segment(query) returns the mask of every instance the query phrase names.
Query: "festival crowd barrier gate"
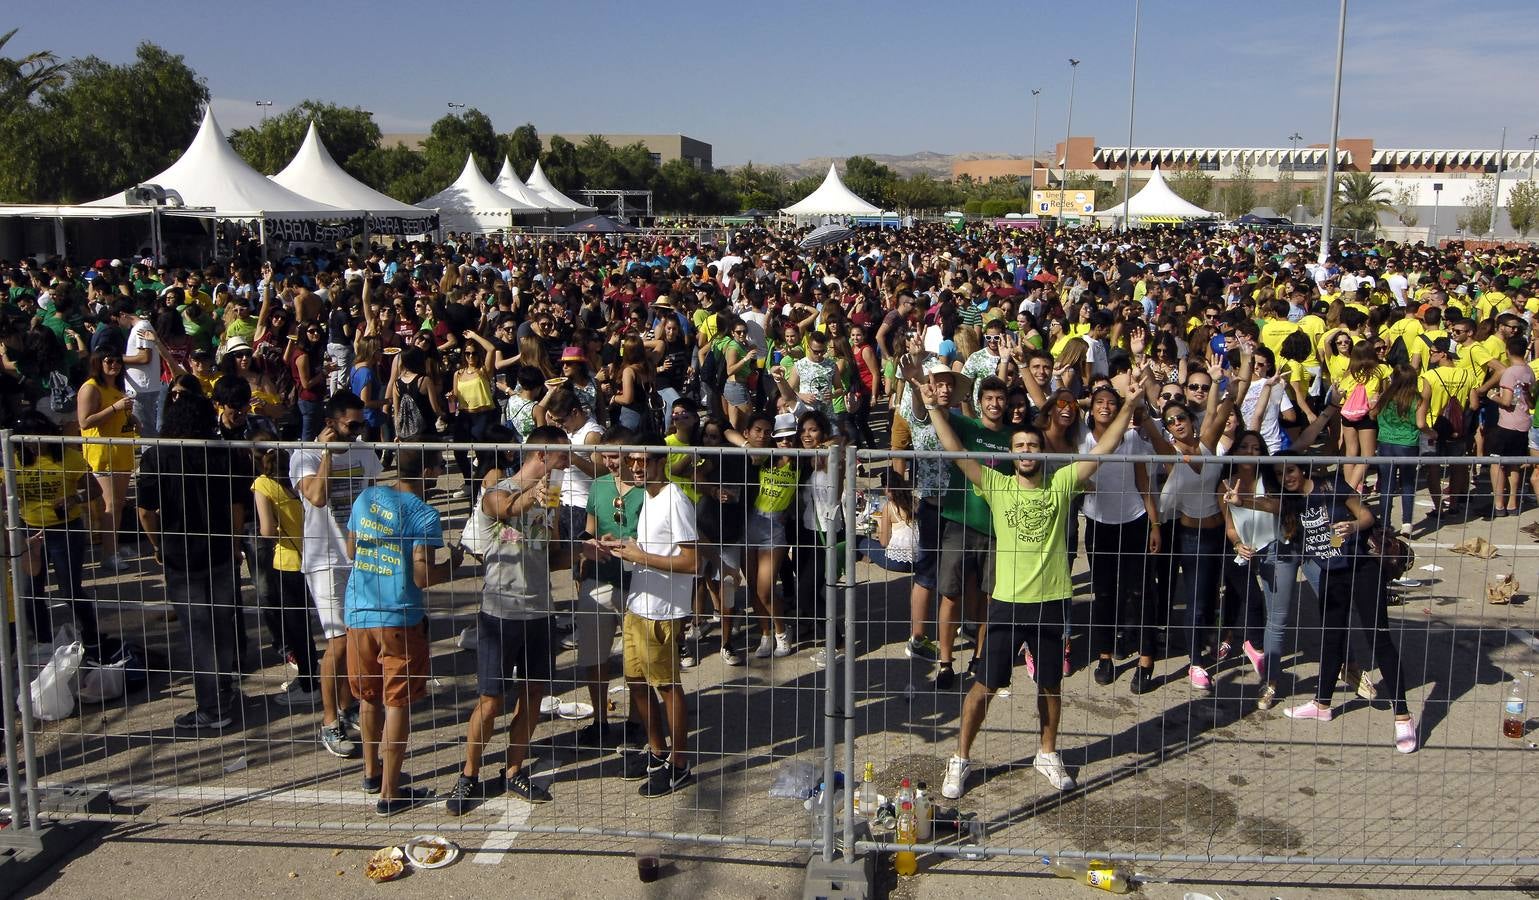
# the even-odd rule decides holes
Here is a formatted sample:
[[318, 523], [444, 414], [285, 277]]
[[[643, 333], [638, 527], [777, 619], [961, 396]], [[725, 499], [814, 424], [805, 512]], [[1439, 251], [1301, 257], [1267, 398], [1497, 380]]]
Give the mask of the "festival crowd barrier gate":
[[[705, 562], [680, 678], [687, 699], [693, 783], [666, 797], [641, 797], [609, 741], [589, 741], [595, 697], [612, 723], [624, 721], [636, 693], [624, 689], [619, 638], [589, 651], [609, 667], [596, 687], [577, 657], [584, 634], [608, 640], [563, 559], [551, 562], [550, 602], [568, 630], [556, 631], [555, 666], [541, 685], [559, 701], [536, 724], [525, 768], [554, 801], [536, 804], [499, 793], [455, 816], [444, 805], [465, 760], [465, 729], [478, 699], [476, 651], [484, 566], [471, 563], [426, 591], [432, 676], [412, 710], [405, 771], [437, 797], [391, 817], [376, 816], [376, 797], [359, 789], [362, 761], [325, 752], [319, 699], [279, 704], [298, 667], [318, 666], [325, 650], [311, 597], [304, 599], [304, 635], [294, 636], [268, 552], [250, 532], [226, 534], [247, 558], [204, 615], [167, 598], [162, 570], [143, 542], [126, 572], [111, 572], [90, 543], [90, 523], [35, 527], [40, 473], [23, 459], [33, 440], [2, 435], [15, 640], [0, 643], [10, 844], [27, 845], [53, 820], [177, 823], [287, 831], [450, 833], [480, 857], [570, 837], [754, 848], [759, 857], [853, 866], [897, 848], [884, 808], [873, 823], [852, 811], [868, 763], [885, 798], [923, 780], [937, 812], [932, 838], [918, 842], [921, 872], [1041, 871], [1040, 857], [1120, 862], [1147, 879], [1201, 878], [1368, 884], [1512, 885], [1539, 869], [1539, 840], [1532, 828], [1535, 721], [1512, 707], [1539, 666], [1531, 561], [1539, 552], [1517, 516], [1483, 517], [1484, 488], [1461, 497], [1463, 513], [1439, 512], [1420, 481], [1413, 496], [1412, 568], [1372, 590], [1316, 597], [1306, 583], [1272, 607], [1281, 650], [1275, 707], [1256, 708], [1262, 685], [1244, 642], [1265, 639], [1267, 603], [1236, 599], [1250, 570], [1222, 540], [1198, 540], [1165, 523], [1164, 547], [1112, 545], [1094, 521], [1072, 517], [1065, 541], [1074, 592], [1063, 660], [1031, 661], [1065, 668], [1058, 750], [1077, 787], [1057, 791], [1033, 766], [1040, 732], [1033, 679], [1015, 646], [1011, 686], [991, 700], [960, 799], [941, 797], [980, 641], [972, 581], [1010, 556], [991, 543], [948, 542], [940, 587], [963, 596], [915, 598], [899, 553], [877, 555], [878, 536], [897, 537], [875, 511], [887, 470], [967, 457], [1000, 464], [1000, 454], [670, 446], [672, 476], [701, 494], [695, 501]], [[109, 661], [122, 643], [133, 645], [127, 693], [79, 701], [65, 718], [44, 722], [28, 689], [60, 643], [95, 629]], [[1315, 695], [1324, 645], [1344, 648], [1354, 682], [1336, 686], [1332, 721], [1296, 721], [1281, 714]], [[913, 616], [933, 639], [938, 602], [963, 629], [952, 647], [954, 686], [937, 683], [934, 663], [909, 653]], [[208, 685], [238, 685], [229, 728], [192, 731], [172, 724]], [[1421, 749], [1396, 753], [1386, 640], [1397, 654]], [[478, 465], [518, 465], [513, 446], [374, 444], [385, 455], [419, 448]], [[435, 487], [426, 498], [441, 514], [446, 547], [464, 542], [470, 499]], [[1156, 660], [1150, 691], [1130, 691], [1137, 624]], [[742, 506], [755, 494], [783, 497], [792, 494], [777, 526], [754, 521]], [[206, 486], [166, 493], [158, 501], [208, 517]], [[1422, 474], [1493, 464], [1489, 457], [1414, 459]], [[210, 442], [238, 453], [318, 451], [319, 445]], [[487, 746], [482, 778], [494, 777], [508, 750], [501, 726]], [[1024, 503], [1006, 525], [1042, 537], [1040, 511]], [[744, 584], [777, 584], [775, 616], [755, 605]], [[194, 662], [185, 637], [193, 620], [213, 643]], [[1193, 688], [1187, 664], [1194, 642], [1212, 684]], [[1117, 461], [1163, 469], [1182, 459], [1122, 455]], [[734, 626], [735, 666], [720, 654], [724, 624]], [[1110, 685], [1095, 678], [1101, 647], [1112, 653]], [[249, 475], [221, 472], [230, 489], [249, 497]], [[1188, 591], [1206, 615], [1197, 631], [1187, 626]], [[1319, 484], [1341, 458], [1311, 456]], [[139, 440], [136, 446], [187, 449], [201, 442]], [[803, 802], [817, 782], [849, 788]], [[103, 691], [89, 664], [75, 686]], [[1089, 571], [1114, 572], [1108, 599]], [[1045, 454], [1050, 469], [1088, 457]], [[69, 597], [71, 572], [85, 583], [84, 598]], [[632, 515], [617, 498], [596, 512]], [[1285, 497], [1283, 518], [1310, 516]], [[538, 535], [503, 532], [503, 541], [538, 541]], [[1225, 462], [1276, 465], [1279, 460], [1232, 457]], [[794, 652], [776, 655], [777, 626]], [[1352, 617], [1328, 610], [1350, 596]], [[736, 577], [717, 604], [721, 573]], [[577, 518], [556, 504], [546, 519]]]

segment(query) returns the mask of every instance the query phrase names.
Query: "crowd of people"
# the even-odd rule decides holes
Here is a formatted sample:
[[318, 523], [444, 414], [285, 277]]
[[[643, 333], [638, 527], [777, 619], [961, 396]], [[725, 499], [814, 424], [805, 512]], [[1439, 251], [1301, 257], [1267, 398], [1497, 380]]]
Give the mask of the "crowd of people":
[[[680, 672], [702, 664], [709, 631], [724, 667], [793, 655], [842, 572], [830, 569], [828, 550], [854, 540], [863, 559], [910, 578], [905, 650], [944, 691], [971, 680], [942, 794], [961, 797], [989, 702], [1021, 665], [1037, 684], [1042, 730], [1035, 767], [1060, 791], [1075, 784], [1056, 747], [1069, 635], [1088, 641], [1094, 683], [1112, 685], [1125, 658], [1132, 693], [1158, 689], [1157, 662], [1182, 653], [1190, 689], [1210, 693], [1219, 666], [1250, 665], [1261, 712], [1284, 699], [1301, 589], [1318, 599], [1323, 629], [1314, 694], [1282, 710], [1291, 719], [1330, 720], [1336, 684], [1393, 706], [1395, 749], [1412, 753], [1420, 743], [1387, 613], [1395, 543], [1477, 515], [1518, 516], [1539, 491], [1538, 448], [1529, 339], [1538, 305], [1533, 251], [1340, 241], [1322, 251], [1314, 235], [1264, 232], [966, 230], [927, 226], [858, 232], [837, 245], [804, 251], [794, 230], [743, 229], [724, 247], [664, 234], [609, 237], [472, 237], [239, 259], [198, 270], [150, 258], [0, 262], [8, 293], [0, 324], [0, 394], [15, 432], [30, 616], [39, 643], [68, 619], [93, 660], [112, 655], [120, 641], [102, 633], [83, 570], [118, 576], [154, 557], [190, 656], [197, 707], [176, 718], [178, 729], [218, 733], [240, 714], [237, 674], [255, 658], [237, 605], [243, 562], [272, 644], [297, 670], [275, 702], [320, 710], [318, 745], [338, 757], [364, 756], [366, 789], [388, 816], [429, 796], [401, 770], [413, 703], [429, 679], [428, 588], [459, 576], [469, 550], [485, 577], [473, 640], [479, 690], [448, 812], [465, 813], [495, 784], [535, 803], [551, 798], [522, 768], [559, 653], [571, 648], [595, 712], [582, 740], [624, 754], [624, 774], [658, 797], [691, 784], [689, 703]], [[826, 448], [865, 448], [860, 512], [845, 522], [843, 483]], [[510, 700], [508, 767], [495, 783], [480, 778], [482, 756]], [[617, 635], [631, 721], [609, 723], [605, 701]], [[446, 549], [442, 511], [462, 499], [469, 513], [458, 545]], [[1070, 572], [1083, 543], [1091, 587], [1078, 614]], [[1420, 465], [1422, 455], [1493, 457], [1488, 467]], [[151, 445], [57, 441], [57, 437], [178, 439]], [[1380, 460], [1325, 467], [1308, 459], [1321, 451]], [[850, 634], [812, 653], [819, 667], [843, 657]], [[452, 492], [437, 491], [449, 460], [462, 478]], [[1353, 657], [1351, 631], [1363, 634], [1369, 655]], [[477, 444], [441, 457], [434, 443]], [[1434, 504], [1418, 517], [1417, 490]]]

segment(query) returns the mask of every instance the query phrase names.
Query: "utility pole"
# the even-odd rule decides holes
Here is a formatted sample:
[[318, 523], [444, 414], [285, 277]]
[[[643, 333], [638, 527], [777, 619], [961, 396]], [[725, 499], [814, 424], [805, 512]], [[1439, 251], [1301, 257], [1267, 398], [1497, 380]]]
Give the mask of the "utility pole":
[[1030, 89], [1034, 104], [1033, 121], [1033, 133], [1028, 191], [1028, 200], [1034, 190], [1035, 180], [1035, 170], [1037, 166], [1038, 144], [1038, 127], [1041, 89]]
[[1502, 174], [1504, 168], [1506, 127], [1504, 126], [1501, 133], [1500, 147], [1497, 155], [1491, 225], [1491, 233], [1494, 237], [1499, 226], [1500, 198]]
[[1141, 4], [1141, 0], [1134, 0], [1135, 5], [1131, 54], [1130, 93], [1128, 124], [1128, 135], [1126, 153], [1124, 181], [1124, 198], [1121, 228], [1125, 233], [1130, 227], [1129, 204], [1131, 193], [1131, 177], [1134, 118], [1136, 103], [1136, 83], [1137, 57]]
[[1068, 97], [1068, 103], [1064, 152], [1060, 175], [1060, 202], [1058, 210], [1058, 225], [1060, 229], [1065, 227], [1064, 205], [1066, 186], [1067, 161], [1072, 131], [1072, 119], [1075, 83], [1077, 79], [1077, 67], [1080, 63], [1080, 59], [1070, 58], [1069, 63], [1071, 67], [1071, 82]]
[[1318, 262], [1324, 266], [1329, 256], [1336, 183], [1341, 89], [1344, 57], [1345, 36], [1347, 17], [1347, 0], [1340, 0], [1338, 32], [1338, 43], [1331, 120], [1331, 133], [1328, 152], [1321, 238]]

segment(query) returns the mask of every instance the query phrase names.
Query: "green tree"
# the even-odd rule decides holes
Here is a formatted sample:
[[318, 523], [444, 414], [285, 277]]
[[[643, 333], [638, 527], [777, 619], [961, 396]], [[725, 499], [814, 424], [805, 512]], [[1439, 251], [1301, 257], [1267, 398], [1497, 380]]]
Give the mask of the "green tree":
[[[42, 89], [61, 86], [66, 80], [65, 66], [51, 51], [38, 51], [17, 59], [0, 56], [0, 116], [18, 108]], [[0, 36], [0, 53], [18, 31], [18, 27]]]
[[1419, 215], [1415, 206], [1416, 191], [1410, 186], [1406, 184], [1394, 193], [1393, 205], [1398, 219], [1402, 225], [1409, 228], [1418, 225]]
[[414, 203], [436, 192], [419, 177], [427, 164], [421, 153], [399, 143], [360, 151], [349, 161], [356, 178], [402, 202]]
[[532, 124], [527, 123], [514, 129], [505, 139], [503, 148], [518, 177], [526, 179], [532, 170], [535, 161], [539, 159], [542, 147], [538, 132]]
[[579, 166], [577, 147], [564, 137], [557, 135], [551, 137], [548, 147], [541, 156], [542, 170], [555, 187], [564, 192], [580, 189], [586, 185], [583, 169]]
[[151, 43], [138, 45], [133, 63], [118, 66], [92, 56], [65, 63], [65, 80], [44, 85], [33, 100], [0, 117], [0, 200], [71, 203], [94, 199], [142, 182], [171, 164], [193, 139], [209, 96], [206, 85], [179, 55], [172, 54]]
[[1181, 169], [1168, 176], [1167, 181], [1172, 191], [1186, 201], [1203, 208], [1207, 209], [1213, 193], [1214, 185], [1214, 178], [1207, 173], [1194, 169]]
[[1228, 185], [1219, 191], [1219, 200], [1221, 211], [1231, 219], [1245, 214], [1257, 205], [1257, 193], [1251, 167], [1248, 161], [1241, 161], [1236, 167]]
[[[415, 202], [437, 193], [453, 182], [462, 171], [468, 154], [472, 156], [481, 175], [489, 180], [497, 174], [494, 166], [500, 166], [499, 139], [488, 117], [478, 109], [470, 108], [456, 115], [446, 115], [434, 122], [420, 152], [421, 166], [414, 169], [404, 165], [384, 189], [392, 196], [407, 202]], [[397, 163], [405, 162], [398, 154], [390, 157], [370, 159], [371, 166], [385, 160]]]
[[1291, 218], [1295, 207], [1301, 203], [1301, 193], [1297, 186], [1295, 176], [1291, 169], [1282, 171], [1273, 191], [1268, 200], [1268, 204], [1281, 215]]
[[1338, 177], [1334, 216], [1335, 224], [1345, 228], [1371, 232], [1377, 229], [1379, 212], [1394, 212], [1387, 189], [1370, 173], [1354, 172]]
[[276, 174], [290, 162], [300, 146], [311, 122], [315, 123], [318, 132], [332, 158], [356, 178], [360, 175], [353, 163], [354, 156], [379, 146], [381, 134], [370, 113], [359, 108], [342, 107], [316, 100], [307, 99], [296, 106], [255, 126], [231, 130], [229, 138], [234, 149], [253, 167], [268, 175]]
[[846, 168], [842, 177], [847, 187], [857, 195], [872, 203], [885, 209], [893, 205], [893, 188], [898, 179], [897, 175], [887, 166], [876, 163], [867, 157], [858, 155], [850, 157], [846, 160]]
[[[1068, 176], [1064, 181], [1065, 192], [1094, 191], [1097, 210], [1109, 209], [1121, 202], [1121, 184], [1100, 180], [1087, 173], [1075, 173]], [[1012, 196], [1019, 196], [1019, 190], [1014, 184], [1025, 179], [1012, 179], [1010, 185]]]
[[1482, 236], [1492, 231], [1495, 190], [1494, 178], [1487, 176], [1480, 179], [1465, 195], [1466, 210], [1457, 217], [1457, 224], [1460, 230], [1477, 236]]
[[893, 198], [898, 208], [914, 211], [942, 211], [947, 207], [954, 205], [953, 201], [960, 196], [960, 192], [951, 184], [937, 180], [925, 173], [917, 173], [907, 178], [897, 181], [893, 187]]
[[1509, 220], [1517, 233], [1522, 237], [1526, 238], [1531, 230], [1539, 224], [1539, 183], [1532, 181], [1518, 181], [1509, 194], [1507, 207]]

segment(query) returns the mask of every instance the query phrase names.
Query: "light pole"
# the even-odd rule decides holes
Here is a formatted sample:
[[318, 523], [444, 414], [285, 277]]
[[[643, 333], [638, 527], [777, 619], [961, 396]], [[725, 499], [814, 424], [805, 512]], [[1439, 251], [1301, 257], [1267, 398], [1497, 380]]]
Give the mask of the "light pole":
[[460, 102], [448, 101], [447, 106], [454, 109], [464, 109], [466, 106], [466, 104]]
[[1066, 129], [1066, 136], [1064, 144], [1064, 152], [1060, 175], [1060, 201], [1058, 211], [1058, 224], [1060, 228], [1065, 227], [1064, 204], [1066, 184], [1067, 161], [1072, 130], [1072, 118], [1075, 83], [1077, 79], [1077, 66], [1081, 63], [1078, 59], [1070, 58], [1069, 63], [1071, 67], [1071, 81], [1068, 98]]
[[1539, 151], [1539, 134], [1530, 135], [1531, 150], [1530, 163], [1530, 180], [1534, 180], [1535, 176], [1535, 156]]
[[1296, 131], [1288, 137], [1292, 145], [1292, 150], [1294, 154], [1296, 154], [1298, 142], [1304, 138], [1299, 132]]
[[1136, 83], [1137, 55], [1141, 5], [1141, 0], [1134, 0], [1135, 10], [1131, 56], [1130, 93], [1128, 124], [1128, 135], [1126, 153], [1124, 181], [1124, 198], [1121, 227], [1123, 232], [1127, 231], [1130, 225], [1129, 206], [1131, 191], [1131, 176], [1134, 123], [1134, 115], [1136, 104]]
[[[1289, 192], [1291, 193], [1293, 181], [1297, 171], [1298, 162], [1297, 151], [1298, 142], [1304, 138], [1297, 130], [1287, 137], [1292, 146], [1291, 154], [1288, 163], [1287, 169], [1289, 173]], [[1293, 218], [1293, 208], [1283, 211], [1289, 218]], [[1299, 205], [1295, 202], [1294, 206]]]
[[1493, 196], [1491, 224], [1491, 233], [1494, 239], [1499, 223], [1500, 201], [1500, 191], [1505, 159], [1505, 141], [1507, 128], [1503, 126], [1501, 134], [1500, 146], [1496, 161], [1496, 167]]
[[1334, 207], [1341, 90], [1347, 15], [1347, 0], [1340, 0], [1337, 52], [1331, 121], [1331, 133], [1328, 152], [1320, 247], [1318, 263], [1323, 266], [1328, 259]]
[[269, 108], [273, 106], [273, 101], [269, 100], [256, 100], [255, 103], [261, 110], [262, 120], [265, 124]]
[[1438, 216], [1440, 208], [1440, 195], [1443, 188], [1443, 184], [1439, 182], [1434, 182], [1432, 186], [1434, 193], [1434, 210], [1431, 228], [1431, 240], [1434, 250], [1438, 245], [1437, 241], [1438, 225]]
[[1035, 173], [1038, 151], [1038, 128], [1041, 89], [1030, 89], [1034, 104], [1033, 121], [1033, 136], [1031, 153], [1029, 195], [1034, 191], [1035, 179]]

